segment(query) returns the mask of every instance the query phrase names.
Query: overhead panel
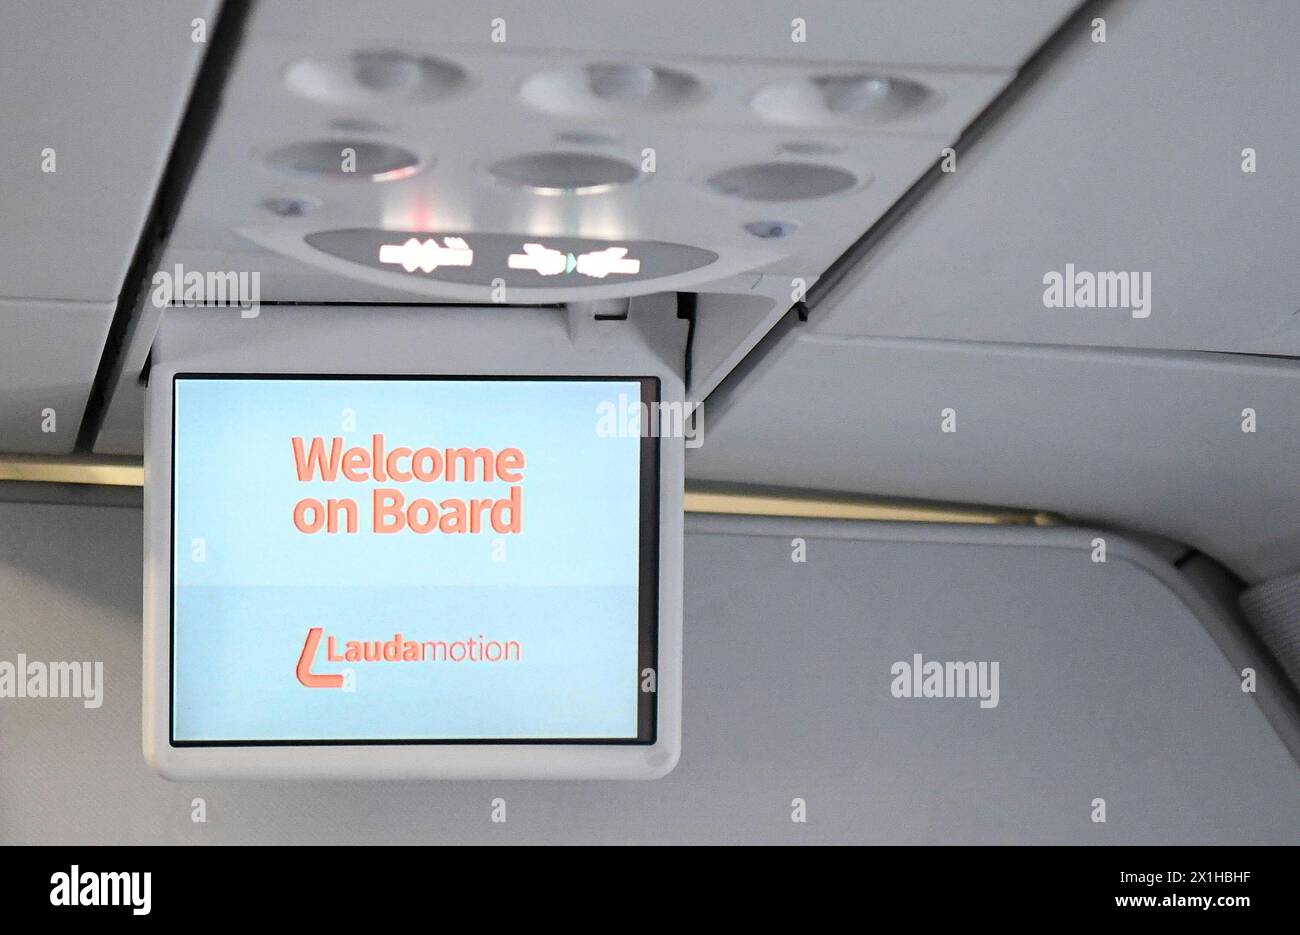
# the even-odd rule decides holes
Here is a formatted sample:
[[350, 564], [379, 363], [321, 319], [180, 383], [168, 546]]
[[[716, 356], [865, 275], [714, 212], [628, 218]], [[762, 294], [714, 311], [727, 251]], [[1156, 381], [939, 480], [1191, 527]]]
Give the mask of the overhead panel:
[[[603, 4], [567, 4], [563, 13], [518, 1], [490, 10], [440, 9], [402, 0], [366, 4], [318, 3], [306, 17], [298, 4], [265, 0], [254, 8], [223, 96], [223, 104], [162, 263], [174, 275], [213, 272], [254, 277], [259, 301], [533, 304], [617, 298], [656, 292], [699, 291], [757, 299], [748, 314], [708, 325], [716, 351], [701, 376], [709, 388], [799, 294], [916, 180], [1009, 80], [1018, 66], [1074, 6], [1073, 2], [998, 2], [975, 11], [961, 2], [814, 3], [793, 13], [784, 4], [762, 3], [738, 13], [734, 4], [673, 2], [640, 11], [630, 29]], [[159, 310], [140, 309], [96, 451], [139, 452], [139, 379]]]
[[1296, 466], [1300, 461], [1300, 369], [1291, 362], [1199, 353], [1175, 354], [827, 336], [797, 328], [789, 330], [760, 365], [707, 404], [704, 445], [687, 453], [690, 479], [1032, 508], [1154, 533], [1197, 547], [1252, 581], [1300, 566], [1300, 487]]
[[[324, 28], [314, 19], [289, 32], [263, 28], [284, 7], [269, 3], [251, 21], [213, 133], [167, 251], [166, 266], [258, 270], [264, 301], [503, 301], [499, 280], [508, 303], [604, 298], [657, 291], [694, 290], [765, 271], [812, 280], [895, 200], [1010, 78], [1007, 68], [953, 69], [828, 58], [833, 44], [808, 57], [781, 21], [768, 24], [785, 45], [779, 60], [747, 58], [732, 34], [729, 58], [686, 58], [670, 44], [596, 53], [572, 50], [553, 22], [538, 32], [505, 17], [505, 42], [492, 43], [491, 17], [451, 16], [477, 35], [469, 46], [449, 45], [445, 31], [401, 4], [377, 5], [367, 28]], [[712, 260], [659, 271], [606, 265], [596, 277], [574, 267], [528, 264], [527, 255], [560, 250], [561, 238], [579, 238], [636, 262], [635, 241], [714, 253]], [[440, 251], [451, 236], [462, 253], [422, 265], [383, 261], [380, 248], [399, 248], [409, 236]], [[338, 245], [357, 229], [405, 235], [380, 243]], [[410, 21], [412, 27], [395, 36], [390, 24]]]

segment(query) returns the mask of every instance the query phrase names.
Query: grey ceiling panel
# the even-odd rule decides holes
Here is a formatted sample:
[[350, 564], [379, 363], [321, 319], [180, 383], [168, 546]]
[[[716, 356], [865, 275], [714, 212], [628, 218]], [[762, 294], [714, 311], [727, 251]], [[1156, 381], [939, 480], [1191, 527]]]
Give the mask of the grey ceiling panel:
[[[1300, 791], [1300, 776], [1284, 742], [1295, 738], [1293, 724], [1270, 698], [1267, 715], [1279, 717], [1277, 734], [1240, 681], [1240, 666], [1260, 661], [1221, 651], [1216, 635], [1225, 623], [1169, 564], [1114, 535], [1106, 564], [1090, 562], [1090, 530], [860, 523], [793, 519], [693, 517], [687, 528], [687, 659], [696, 663], [686, 674], [682, 769], [720, 749], [730, 754], [723, 787], [735, 790], [734, 813], [759, 815], [778, 794], [820, 803], [818, 839], [901, 842], [1139, 843], [1225, 840], [1294, 842], [1300, 832], [1300, 813], [1288, 805]], [[999, 665], [998, 706], [983, 709], [974, 698], [896, 698], [891, 668], [920, 654], [924, 660], [982, 660]], [[1106, 824], [1090, 822], [1095, 797], [1106, 799]], [[790, 561], [793, 537], [806, 541], [805, 562]], [[691, 723], [702, 701], [714, 716]], [[714, 650], [729, 646], [725, 665]]]
[[67, 303], [32, 301], [15, 302], [0, 300], [0, 453], [44, 454], [66, 454], [73, 450], [90, 388], [114, 311], [112, 303]]
[[[352, 2], [312, 2], [310, 16], [296, 0], [261, 0], [254, 24], [256, 31], [294, 38], [308, 28], [326, 35], [347, 36], [360, 43], [427, 45], [431, 43], [527, 50], [542, 48], [606, 54], [619, 61], [629, 54], [716, 57], [790, 58], [792, 50], [812, 61], [874, 61], [882, 63], [1015, 68], [1077, 4], [1075, 0], [811, 0], [792, 4], [786, 0], [662, 0], [652, 5], [638, 5], [635, 16], [607, 0], [568, 0], [559, 15], [555, 5], [526, 0], [506, 0], [484, 6], [431, 4], [424, 0], [380, 0], [366, 3], [364, 16]], [[807, 42], [792, 42], [792, 19], [805, 20]], [[496, 45], [492, 38], [495, 19], [505, 22], [504, 42]]]
[[[206, 42], [195, 42], [195, 18], [202, 17], [210, 34], [215, 0], [122, 0], [114, 4], [46, 0], [0, 5], [0, 327], [0, 453], [65, 454], [72, 451], [116, 303], [159, 183]], [[48, 410], [55, 412], [57, 432], [46, 432]]]
[[[825, 336], [795, 325], [784, 332], [758, 366], [722, 388], [707, 404], [704, 446], [688, 453], [688, 477], [709, 480], [1035, 508], [1155, 533], [1195, 546], [1253, 581], [1300, 567], [1300, 362], [1207, 354], [1152, 353]], [[955, 433], [942, 432], [942, 411], [956, 409]], [[1254, 409], [1256, 432], [1242, 431], [1244, 409]]]
[[[1093, 43], [1084, 23], [1069, 48], [957, 164], [818, 314], [817, 329], [827, 333], [1249, 352], [1300, 356], [1300, 122], [1296, 118], [1300, 68], [1294, 41], [1300, 30], [1300, 5], [1291, 0], [1263, 0], [1232, 6], [1216, 0], [1139, 0], [1106, 5], [1106, 43]], [[1078, 272], [1147, 272], [1151, 280], [1150, 316], [1137, 319], [1126, 309], [1044, 307], [1044, 275], [1065, 272], [1068, 263]], [[1256, 172], [1242, 172], [1244, 148], [1255, 150]]]
[[193, 19], [212, 16], [215, 0], [119, 0], [109, 3], [45, 0], [0, 4], [0, 127], [0, 298], [116, 301], [147, 215], [205, 44], [193, 41]]

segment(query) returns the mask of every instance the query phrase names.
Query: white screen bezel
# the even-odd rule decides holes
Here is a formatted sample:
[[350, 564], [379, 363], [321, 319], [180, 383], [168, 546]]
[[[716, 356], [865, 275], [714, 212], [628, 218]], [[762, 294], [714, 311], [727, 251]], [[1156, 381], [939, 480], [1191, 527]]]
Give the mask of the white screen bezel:
[[[146, 424], [146, 570], [144, 747], [147, 760], [167, 778], [653, 778], [672, 770], [680, 748], [681, 495], [684, 469], [682, 439], [661, 438], [658, 445], [659, 505], [655, 740], [590, 743], [494, 740], [481, 742], [393, 742], [177, 745], [171, 739], [172, 467], [174, 380], [181, 373], [258, 377], [276, 373], [364, 378], [373, 375], [420, 377], [501, 376], [628, 378], [632, 375], [658, 378], [662, 400], [681, 399], [681, 379], [642, 332], [625, 321], [591, 322], [595, 329], [576, 338], [559, 309], [493, 309], [488, 324], [481, 309], [335, 308], [276, 308], [248, 321], [225, 309], [169, 309], [159, 333], [149, 383]], [[339, 339], [339, 331], [360, 326], [365, 334], [355, 341]], [[458, 352], [431, 356], [426, 348], [456, 346]]]

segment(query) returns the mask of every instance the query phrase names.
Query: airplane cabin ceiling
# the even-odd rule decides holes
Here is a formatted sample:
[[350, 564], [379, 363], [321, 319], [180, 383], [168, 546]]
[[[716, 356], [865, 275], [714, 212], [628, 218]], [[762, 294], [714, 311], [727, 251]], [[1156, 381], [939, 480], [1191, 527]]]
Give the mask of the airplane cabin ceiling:
[[[1200, 548], [1252, 582], [1300, 567], [1297, 239], [1296, 5], [1273, 0], [1233, 8], [1210, 0], [1035, 0], [808, 3], [660, 3], [630, 26], [601, 3], [501, 3], [489, 11], [406, 0], [311, 3], [122, 2], [112, 6], [58, 1], [0, 10], [0, 77], [6, 90], [0, 151], [0, 454], [140, 455], [143, 382], [159, 314], [127, 279], [132, 260], [162, 229], [146, 225], [183, 116], [220, 104], [193, 138], [203, 145], [158, 266], [259, 271], [264, 302], [465, 303], [481, 286], [420, 285], [304, 246], [304, 233], [368, 228], [680, 241], [719, 258], [638, 290], [701, 292], [698, 349], [705, 390], [736, 368], [708, 398], [705, 443], [687, 461], [693, 480], [1030, 508], [1157, 534]], [[1144, 291], [1121, 308], [1047, 307], [1045, 277], [1079, 272]], [[196, 17], [211, 28], [228, 13], [231, 61], [214, 72], [221, 93], [190, 94], [211, 44], [192, 37]], [[374, 182], [334, 178], [321, 161], [338, 142], [360, 145]], [[806, 322], [787, 317], [759, 341], [797, 298], [799, 281], [813, 289]], [[648, 145], [660, 160], [652, 179], [623, 184]], [[547, 188], [557, 173], [588, 193], [557, 198]], [[944, 146], [957, 145], [956, 172], [938, 171]], [[41, 172], [45, 148], [56, 150], [57, 172]], [[940, 431], [944, 409], [956, 411], [956, 433]], [[1105, 42], [1094, 41], [1093, 17], [1106, 18]], [[807, 41], [791, 41], [797, 13]], [[559, 302], [598, 293], [553, 292]]]

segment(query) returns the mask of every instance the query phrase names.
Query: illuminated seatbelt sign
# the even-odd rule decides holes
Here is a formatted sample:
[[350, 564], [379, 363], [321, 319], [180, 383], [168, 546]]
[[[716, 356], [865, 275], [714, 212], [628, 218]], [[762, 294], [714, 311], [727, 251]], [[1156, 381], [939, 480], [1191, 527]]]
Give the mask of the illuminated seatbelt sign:
[[543, 276], [551, 276], [576, 272], [592, 278], [602, 279], [611, 274], [634, 275], [640, 272], [641, 260], [627, 257], [628, 249], [624, 247], [609, 247], [577, 255], [530, 242], [523, 245], [523, 253], [511, 254], [508, 259], [509, 269], [532, 270]]
[[483, 232], [402, 232], [355, 228], [306, 234], [304, 240], [311, 247], [336, 258], [403, 276], [417, 277], [452, 284], [561, 289], [590, 288], [612, 283], [630, 283], [681, 275], [716, 263], [717, 253], [688, 245], [654, 241], [629, 241], [615, 242], [573, 237], [531, 237], [526, 235]]

